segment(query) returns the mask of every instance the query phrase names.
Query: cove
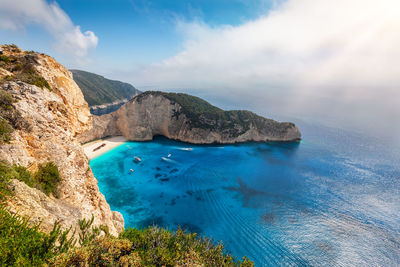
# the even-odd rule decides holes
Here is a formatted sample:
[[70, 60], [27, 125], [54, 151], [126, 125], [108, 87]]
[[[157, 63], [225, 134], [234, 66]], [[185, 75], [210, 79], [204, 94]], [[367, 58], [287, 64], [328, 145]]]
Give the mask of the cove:
[[[385, 151], [385, 145], [379, 146], [370, 140], [334, 129], [303, 127], [304, 139], [301, 143], [251, 143], [232, 145], [193, 145], [156, 137], [150, 142], [128, 142], [92, 160], [90, 164], [100, 188], [111, 208], [122, 213], [125, 220], [125, 227], [144, 227], [156, 225], [174, 230], [178, 227], [210, 237], [217, 242], [221, 240], [228, 251], [239, 257], [246, 255], [258, 266], [291, 265], [299, 266], [342, 265], [400, 265], [400, 173], [398, 156]], [[141, 163], [135, 162], [134, 156], [140, 157]]]

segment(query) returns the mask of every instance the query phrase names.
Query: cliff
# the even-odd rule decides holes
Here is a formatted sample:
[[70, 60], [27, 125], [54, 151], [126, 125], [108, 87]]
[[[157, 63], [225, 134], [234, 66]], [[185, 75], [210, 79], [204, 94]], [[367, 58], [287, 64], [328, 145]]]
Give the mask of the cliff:
[[283, 123], [264, 118], [248, 111], [224, 111], [199, 98], [185, 94], [180, 94], [157, 92], [146, 92], [135, 97], [116, 111], [102, 116], [94, 116], [92, 123], [93, 127], [78, 137], [81, 142], [87, 142], [94, 139], [115, 135], [121, 135], [130, 140], [139, 141], [150, 140], [157, 135], [162, 135], [168, 138], [196, 144], [225, 143], [233, 143], [251, 141], [296, 141], [301, 139], [301, 133], [293, 123], [283, 122]]
[[42, 221], [41, 229], [48, 232], [55, 221], [59, 221], [64, 227], [76, 226], [79, 219], [95, 217], [94, 225], [106, 225], [109, 229], [111, 234], [116, 235], [123, 229], [123, 219], [120, 213], [111, 211], [109, 206], [104, 197], [99, 191], [96, 180], [92, 173], [88, 161], [78, 140], [77, 136], [88, 130], [92, 122], [92, 117], [87, 104], [80, 89], [74, 81], [70, 72], [52, 58], [46, 55], [33, 52], [25, 52], [14, 46], [2, 46], [3, 54], [0, 59], [0, 121], [4, 125], [3, 140], [0, 140], [0, 160], [16, 165], [27, 167], [29, 171], [35, 172], [41, 163], [52, 162], [57, 166], [61, 180], [57, 196], [48, 195], [17, 180], [12, 180], [10, 186], [14, 194], [7, 202], [10, 211], [29, 216], [33, 222]]

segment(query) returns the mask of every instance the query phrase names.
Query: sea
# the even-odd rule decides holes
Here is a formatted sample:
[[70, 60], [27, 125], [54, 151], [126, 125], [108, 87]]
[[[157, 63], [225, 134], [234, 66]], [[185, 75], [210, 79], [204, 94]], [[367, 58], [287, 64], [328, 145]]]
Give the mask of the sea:
[[[128, 142], [94, 159], [90, 163], [100, 189], [112, 209], [123, 213], [126, 227], [136, 227], [141, 228], [156, 225], [173, 230], [180, 228], [211, 238], [215, 243], [222, 242], [227, 252], [231, 253], [239, 259], [246, 255], [258, 266], [400, 266], [400, 149], [377, 139], [360, 134], [314, 124], [299, 123], [303, 136], [302, 142], [286, 143], [249, 143], [229, 145], [195, 145], [157, 137], [148, 142]], [[135, 156], [140, 158], [141, 162], [135, 161]]]

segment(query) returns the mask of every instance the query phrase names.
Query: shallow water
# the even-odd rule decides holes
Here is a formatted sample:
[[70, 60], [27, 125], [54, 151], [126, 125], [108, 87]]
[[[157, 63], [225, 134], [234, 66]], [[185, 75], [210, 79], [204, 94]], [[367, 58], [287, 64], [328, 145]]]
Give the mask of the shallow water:
[[[210, 146], [196, 146], [169, 140], [160, 137], [151, 142], [129, 142], [91, 161], [90, 165], [99, 183], [100, 190], [105, 196], [112, 209], [123, 213], [126, 227], [144, 227], [155, 224], [172, 229], [182, 228], [211, 237], [216, 241], [222, 240], [228, 250], [238, 257], [249, 256], [258, 266], [283, 265], [375, 266], [380, 265], [400, 265], [400, 178], [399, 157], [386, 151], [387, 147], [340, 130], [307, 126], [303, 128], [304, 140], [300, 143], [250, 143], [238, 145]], [[135, 164], [134, 156], [139, 156], [143, 161]], [[193, 148], [190, 152], [181, 148]]]

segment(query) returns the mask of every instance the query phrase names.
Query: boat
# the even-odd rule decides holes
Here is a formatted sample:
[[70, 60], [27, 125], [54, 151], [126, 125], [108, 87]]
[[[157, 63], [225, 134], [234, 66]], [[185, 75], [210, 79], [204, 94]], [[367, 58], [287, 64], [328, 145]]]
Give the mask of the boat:
[[180, 148], [180, 150], [187, 151], [191, 151], [194, 149], [192, 148]]
[[168, 158], [171, 157], [171, 154], [168, 154], [167, 158], [168, 156]]
[[136, 162], [141, 162], [142, 161], [139, 157], [135, 156], [134, 159]]
[[161, 158], [163, 161], [171, 163], [176, 164], [177, 162], [169, 158], [165, 157], [161, 157]]
[[134, 172], [134, 170], [132, 169], [130, 169], [130, 172]]

